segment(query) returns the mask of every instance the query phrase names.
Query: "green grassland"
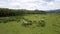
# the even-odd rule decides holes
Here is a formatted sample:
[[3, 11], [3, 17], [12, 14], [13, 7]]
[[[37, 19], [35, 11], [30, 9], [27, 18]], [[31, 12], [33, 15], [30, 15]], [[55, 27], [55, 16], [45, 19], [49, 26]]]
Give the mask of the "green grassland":
[[[60, 34], [60, 17], [59, 13], [51, 13], [47, 14], [29, 14], [22, 16], [17, 16], [5, 17], [0, 17], [0, 34]], [[36, 20], [40, 20], [44, 18], [43, 17], [45, 17], [44, 20], [45, 18], [45, 26], [43, 27], [37, 27], [37, 23], [36, 25], [33, 21], [33, 25], [30, 25], [27, 27], [22, 26], [23, 19], [21, 18], [24, 18], [32, 21]]]

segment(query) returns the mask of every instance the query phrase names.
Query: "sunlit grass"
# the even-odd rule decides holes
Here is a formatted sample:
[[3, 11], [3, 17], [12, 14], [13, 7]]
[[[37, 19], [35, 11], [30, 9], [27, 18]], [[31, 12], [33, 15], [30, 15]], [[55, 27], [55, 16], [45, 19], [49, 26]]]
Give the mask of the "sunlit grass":
[[[16, 17], [13, 16], [13, 17], [4, 17], [4, 18], [0, 18], [0, 19], [7, 20], [7, 19], [14, 19], [15, 21], [9, 21], [9, 22], [3, 23], [4, 21], [2, 21], [2, 23], [0, 23], [0, 34], [59, 34], [60, 33], [60, 27], [59, 26], [60, 26], [60, 17], [59, 17], [60, 15], [58, 15], [53, 13], [53, 14], [28, 14], [28, 15], [23, 16], [25, 19], [31, 20], [31, 21], [34, 21], [34, 20], [40, 20], [43, 19], [43, 17], [45, 17], [45, 27], [37, 27], [36, 24], [30, 25], [29, 27], [24, 27], [24, 26], [22, 26], [22, 21], [23, 19], [20, 16], [18, 17], [17, 15]], [[57, 17], [58, 19], [56, 19]], [[20, 20], [19, 22], [18, 20]], [[55, 24], [54, 26], [53, 24]], [[56, 27], [55, 25], [57, 25]], [[17, 21], [18, 21], [18, 22]]]

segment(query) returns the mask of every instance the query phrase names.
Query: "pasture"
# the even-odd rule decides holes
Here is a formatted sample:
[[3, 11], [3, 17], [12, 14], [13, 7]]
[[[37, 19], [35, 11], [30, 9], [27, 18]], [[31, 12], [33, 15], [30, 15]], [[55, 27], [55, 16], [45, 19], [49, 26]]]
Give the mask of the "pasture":
[[[0, 34], [60, 34], [60, 17], [59, 13], [53, 13], [49, 14], [28, 14], [21, 17], [19, 16], [6, 17], [0, 17]], [[33, 23], [34, 20], [41, 21], [39, 20], [44, 19], [45, 23], [44, 27], [39, 26], [39, 27], [36, 25], [40, 25], [38, 24], [34, 22]], [[22, 24], [24, 19], [29, 20], [27, 21], [32, 21], [32, 22], [32, 25], [27, 25], [27, 27], [23, 26]]]

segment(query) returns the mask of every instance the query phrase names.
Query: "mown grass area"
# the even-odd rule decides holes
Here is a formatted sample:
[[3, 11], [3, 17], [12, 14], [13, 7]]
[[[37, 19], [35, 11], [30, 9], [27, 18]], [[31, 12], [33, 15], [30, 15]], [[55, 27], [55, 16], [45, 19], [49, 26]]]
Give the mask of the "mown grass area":
[[[60, 15], [58, 13], [52, 13], [52, 14], [29, 14], [21, 17], [19, 16], [12, 16], [12, 17], [0, 17], [0, 34], [60, 34]], [[28, 27], [24, 27], [24, 26], [22, 26], [22, 22], [23, 22], [23, 20], [22, 17], [26, 19], [27, 19], [32, 21], [34, 21], [34, 20], [40, 20], [43, 19], [43, 17], [46, 17], [44, 18], [45, 19], [45, 26], [44, 27], [37, 27], [37, 24], [34, 23], [34, 22], [33, 22], [33, 25], [29, 25]], [[5, 21], [6, 21], [6, 22]], [[5, 22], [5, 23], [4, 23]]]

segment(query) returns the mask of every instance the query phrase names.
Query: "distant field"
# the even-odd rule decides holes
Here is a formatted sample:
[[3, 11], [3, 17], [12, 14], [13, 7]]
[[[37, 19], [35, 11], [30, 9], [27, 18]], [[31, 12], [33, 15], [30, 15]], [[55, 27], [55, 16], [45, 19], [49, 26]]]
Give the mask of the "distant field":
[[[58, 13], [53, 13], [49, 14], [29, 14], [21, 17], [19, 16], [6, 17], [0, 17], [0, 34], [60, 34], [60, 14]], [[22, 17], [29, 20], [34, 21], [35, 20], [39, 20], [43, 19], [44, 16], [45, 18], [44, 17], [45, 21], [45, 26], [43, 27], [37, 27], [36, 24], [31, 25], [28, 27], [26, 27], [22, 26], [22, 21], [23, 21]], [[9, 20], [9, 21], [8, 22], [8, 20]], [[35, 22], [33, 22], [33, 23], [34, 23]]]

